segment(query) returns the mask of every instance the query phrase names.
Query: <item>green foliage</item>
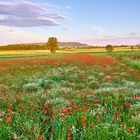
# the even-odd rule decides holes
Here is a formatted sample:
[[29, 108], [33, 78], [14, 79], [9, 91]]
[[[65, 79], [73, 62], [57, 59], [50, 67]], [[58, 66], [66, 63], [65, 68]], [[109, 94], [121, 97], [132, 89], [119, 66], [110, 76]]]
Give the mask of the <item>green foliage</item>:
[[129, 52], [125, 53], [127, 52], [117, 53], [113, 53], [111, 56], [117, 59], [128, 66], [135, 69], [140, 70], [140, 52], [139, 51], [135, 52], [137, 51], [131, 51], [133, 52]]
[[106, 48], [107, 52], [112, 52], [114, 48], [112, 45], [107, 45]]
[[50, 37], [48, 40], [47, 47], [48, 45], [48, 47], [51, 52], [51, 53], [55, 53], [56, 49], [58, 49], [58, 43], [57, 38], [54, 37]]
[[42, 43], [42, 45], [32, 44], [14, 44], [14, 45], [0, 46], [0, 50], [47, 50], [47, 48], [48, 50], [47, 45], [43, 45]]
[[0, 140], [10, 140], [14, 139], [23, 140], [65, 140], [110, 140], [108, 139], [117, 140], [137, 140], [140, 133], [140, 118], [139, 113], [140, 109], [139, 105], [140, 83], [136, 78], [140, 75], [135, 72], [124, 65], [108, 65], [88, 66], [77, 64], [62, 64], [50, 66], [39, 63], [34, 65], [24, 63], [24, 65], [14, 65], [14, 69], [10, 69], [9, 65], [3, 66], [0, 70], [0, 122]]

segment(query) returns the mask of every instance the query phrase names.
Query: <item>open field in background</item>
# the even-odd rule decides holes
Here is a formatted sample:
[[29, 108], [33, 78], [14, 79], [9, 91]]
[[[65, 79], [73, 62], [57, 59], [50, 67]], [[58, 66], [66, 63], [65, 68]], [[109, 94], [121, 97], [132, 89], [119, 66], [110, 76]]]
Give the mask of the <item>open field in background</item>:
[[120, 140], [118, 139], [127, 140], [140, 140], [140, 71], [139, 66], [140, 58], [140, 51], [127, 52], [122, 50], [117, 52], [109, 53], [99, 51], [91, 50], [84, 51], [84, 49], [79, 50], [59, 51], [53, 55], [48, 51], [2, 51], [0, 57], [0, 109], [0, 140], [27, 140], [83, 140]]
[[58, 51], [57, 52], [57, 53], [53, 55], [54, 54], [51, 54], [49, 50], [21, 50], [19, 51], [0, 51], [0, 58], [13, 58], [20, 57], [18, 58], [23, 57], [34, 57], [38, 56], [36, 57], [40, 56], [51, 57], [55, 56], [55, 57], [60, 55], [60, 56], [64, 54], [64, 55], [67, 54], [67, 51], [62, 51], [64, 52]]
[[135, 49], [133, 52], [130, 48], [131, 47], [127, 48], [126, 47], [124, 48], [115, 48], [113, 52], [111, 53], [106, 52], [106, 49], [104, 48], [85, 49], [72, 49], [62, 50], [58, 50], [56, 54], [51, 54], [49, 50], [30, 50], [12, 51], [0, 51], [0, 59], [3, 60], [1, 59], [22, 58], [53, 58], [58, 57], [65, 56], [73, 54], [87, 54], [99, 56], [108, 57], [113, 57], [113, 58], [118, 60], [124, 63], [132, 68], [136, 68], [136, 69], [140, 70], [140, 51], [139, 49]]
[[[7, 58], [22, 57], [33, 57], [40, 56], [45, 57], [43, 56], [51, 57], [56, 56], [60, 56], [76, 53], [86, 53], [90, 54], [95, 53], [105, 53], [106, 55], [106, 49], [104, 48], [96, 48], [92, 49], [68, 49], [55, 51], [58, 52], [54, 55], [50, 54], [50, 51], [48, 50], [21, 50], [17, 51], [19, 50], [13, 51], [2, 51], [1, 49], [0, 54], [0, 58]], [[115, 48], [113, 52], [132, 52], [132, 51], [129, 46], [128, 48], [124, 47], [126, 48]], [[140, 51], [139, 49], [135, 49], [134, 51]]]

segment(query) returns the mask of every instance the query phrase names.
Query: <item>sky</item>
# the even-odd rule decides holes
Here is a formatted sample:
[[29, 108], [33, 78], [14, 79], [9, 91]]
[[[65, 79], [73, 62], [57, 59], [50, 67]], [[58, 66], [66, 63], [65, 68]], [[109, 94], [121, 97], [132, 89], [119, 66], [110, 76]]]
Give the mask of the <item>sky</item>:
[[99, 46], [111, 44], [114, 45], [131, 45], [140, 44], [140, 0], [4, 0], [0, 0], [0, 45], [23, 43], [43, 42], [47, 42], [49, 37], [57, 37], [59, 41], [74, 42], [72, 41], [86, 43], [90, 45], [99, 45]]

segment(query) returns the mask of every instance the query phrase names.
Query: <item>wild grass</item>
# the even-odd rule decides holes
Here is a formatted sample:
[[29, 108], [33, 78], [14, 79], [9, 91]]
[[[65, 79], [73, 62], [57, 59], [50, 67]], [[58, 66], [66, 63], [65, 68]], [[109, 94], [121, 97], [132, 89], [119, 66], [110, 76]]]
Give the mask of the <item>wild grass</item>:
[[134, 52], [124, 53], [126, 52], [120, 53], [112, 53], [111, 55], [118, 60], [122, 62], [128, 66], [135, 69], [140, 70], [140, 51], [135, 52], [134, 50]]
[[[140, 136], [140, 83], [137, 75], [133, 70], [129, 69], [124, 65], [114, 65], [110, 64], [102, 66], [98, 65], [88, 66], [84, 64], [73, 63], [54, 65], [37, 64], [35, 65], [26, 63], [23, 65], [14, 64], [14, 69], [0, 70], [1, 74], [0, 81], [0, 139], [12, 140], [15, 139], [21, 140], [25, 139], [38, 140], [94, 140], [124, 139], [131, 140], [138, 140]], [[6, 65], [5, 67], [11, 67]]]

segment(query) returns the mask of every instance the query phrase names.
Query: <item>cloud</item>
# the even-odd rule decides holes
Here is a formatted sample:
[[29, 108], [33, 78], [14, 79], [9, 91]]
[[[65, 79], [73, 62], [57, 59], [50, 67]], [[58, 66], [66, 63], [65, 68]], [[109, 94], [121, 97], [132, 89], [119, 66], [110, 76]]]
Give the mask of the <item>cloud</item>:
[[109, 44], [114, 45], [135, 45], [140, 44], [140, 34], [135, 34], [137, 33], [133, 34], [130, 34], [130, 33], [128, 34], [113, 35], [105, 36], [101, 37], [103, 38], [98, 38], [90, 39], [86, 41], [83, 42], [85, 43], [89, 43], [87, 44], [92, 45], [105, 46]]
[[55, 26], [59, 25], [59, 22], [57, 21], [62, 20], [67, 18], [63, 15], [62, 9], [56, 6], [50, 5], [46, 3], [35, 3], [27, 1], [13, 2], [4, 2], [0, 1], [0, 25], [16, 27], [26, 27], [43, 26]]
[[130, 33], [127, 35], [131, 36], [135, 36], [137, 34], [133, 32], [134, 33]]

